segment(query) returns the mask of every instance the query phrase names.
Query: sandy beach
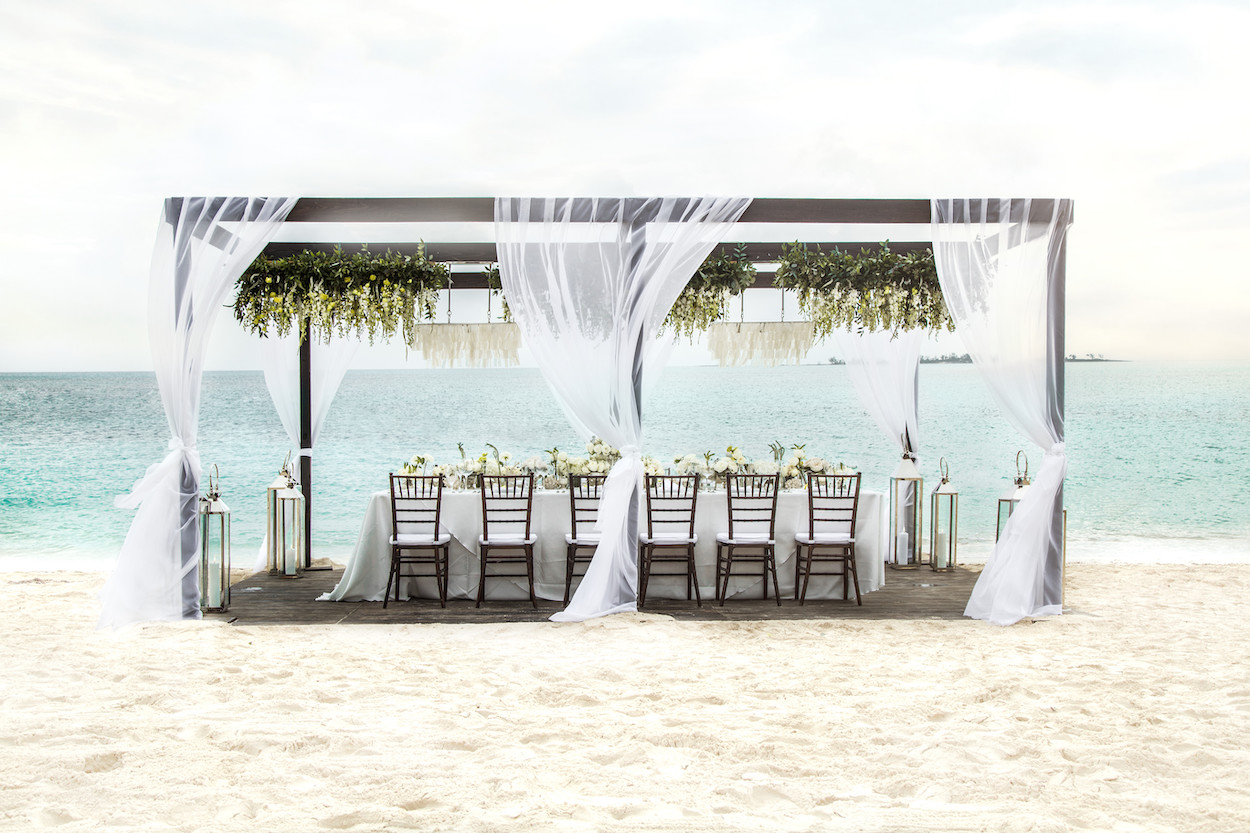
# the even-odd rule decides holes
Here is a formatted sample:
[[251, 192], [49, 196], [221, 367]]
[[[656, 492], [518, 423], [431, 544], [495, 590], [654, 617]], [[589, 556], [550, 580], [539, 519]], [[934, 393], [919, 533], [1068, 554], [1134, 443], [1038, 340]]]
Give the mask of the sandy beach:
[[117, 633], [97, 631], [99, 573], [0, 573], [4, 675], [0, 679], [0, 830], [537, 830], [1244, 831], [1250, 828], [1250, 651], [1242, 611], [1250, 586], [1245, 566], [1071, 565], [1067, 585], [1068, 616], [1006, 628], [965, 621], [681, 622], [656, 614], [623, 615], [580, 625], [525, 624], [251, 627], [214, 622], [141, 625]]

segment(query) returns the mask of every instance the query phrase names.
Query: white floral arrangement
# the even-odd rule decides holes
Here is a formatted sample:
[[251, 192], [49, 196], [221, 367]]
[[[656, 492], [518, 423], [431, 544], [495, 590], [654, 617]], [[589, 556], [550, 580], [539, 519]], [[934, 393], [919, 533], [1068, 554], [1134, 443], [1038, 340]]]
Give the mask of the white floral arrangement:
[[[463, 444], [458, 444], [461, 459], [458, 463], [433, 465], [427, 456], [415, 455], [399, 466], [404, 474], [444, 475], [448, 489], [477, 489], [482, 475], [511, 475], [534, 474], [536, 486], [547, 489], [566, 489], [569, 475], [606, 474], [621, 457], [618, 449], [596, 437], [586, 444], [586, 456], [574, 456], [555, 448], [519, 461], [488, 442], [486, 451], [472, 457], [467, 454]], [[807, 473], [853, 473], [856, 469], [843, 463], [833, 466], [823, 458], [807, 455], [804, 445], [785, 446], [779, 443], [771, 443], [772, 457], [750, 461], [738, 446], [729, 445], [721, 456], [709, 450], [701, 455], [687, 454], [675, 457], [668, 468], [657, 458], [647, 456], [642, 458], [645, 474], [661, 475], [669, 471], [679, 474], [700, 474], [705, 488], [712, 489], [723, 485], [727, 474], [744, 473], [767, 475], [780, 474], [784, 489], [805, 489]]]

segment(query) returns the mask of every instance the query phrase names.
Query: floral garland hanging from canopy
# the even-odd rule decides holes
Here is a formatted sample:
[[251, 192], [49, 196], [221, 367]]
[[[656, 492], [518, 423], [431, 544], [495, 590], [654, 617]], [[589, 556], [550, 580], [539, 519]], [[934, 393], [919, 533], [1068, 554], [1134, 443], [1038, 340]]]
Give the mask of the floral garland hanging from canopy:
[[797, 294], [801, 312], [811, 320], [817, 339], [838, 330], [861, 328], [866, 331], [889, 331], [895, 334], [902, 330], [955, 330], [943, 298], [931, 249], [904, 254], [892, 251], [886, 241], [877, 251], [863, 250], [858, 254], [836, 250], [825, 252], [818, 247], [810, 249], [798, 243], [785, 246], [775, 276], [774, 285]]
[[413, 346], [419, 320], [433, 320], [439, 292], [450, 284], [448, 266], [427, 260], [421, 245], [414, 256], [394, 253], [374, 254], [365, 247], [350, 255], [337, 248], [332, 252], [302, 251], [283, 258], [258, 257], [236, 282], [235, 319], [252, 334], [285, 336], [294, 329], [303, 337], [308, 326], [316, 338], [353, 335], [373, 341], [401, 334], [408, 345]]
[[[688, 283], [665, 318], [664, 331], [693, 339], [696, 333], [713, 331], [713, 346], [723, 363], [798, 361], [814, 341], [839, 330], [891, 331], [955, 329], [940, 290], [932, 250], [898, 254], [884, 242], [878, 250], [827, 251], [797, 243], [784, 245], [773, 281], [774, 287], [796, 293], [804, 322], [754, 322], [729, 331], [724, 324], [730, 301], [755, 284], [757, 273], [743, 243], [713, 251]], [[469, 362], [481, 366], [515, 364], [519, 343], [495, 265], [484, 271], [491, 299], [500, 299], [503, 324], [459, 325], [433, 323], [439, 291], [452, 287], [448, 265], [428, 261], [422, 244], [414, 255], [371, 253], [366, 246], [356, 253], [303, 251], [284, 258], [259, 257], [236, 282], [235, 317], [250, 333], [284, 335], [310, 327], [317, 338], [353, 335], [373, 341], [397, 336], [438, 364]], [[750, 344], [732, 345], [737, 337], [747, 338]], [[811, 337], [795, 328], [810, 326]]]

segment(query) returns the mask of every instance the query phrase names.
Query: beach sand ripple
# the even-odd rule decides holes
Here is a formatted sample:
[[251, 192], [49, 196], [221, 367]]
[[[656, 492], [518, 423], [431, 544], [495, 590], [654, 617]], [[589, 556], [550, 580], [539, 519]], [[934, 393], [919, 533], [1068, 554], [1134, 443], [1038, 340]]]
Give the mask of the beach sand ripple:
[[95, 630], [101, 576], [75, 573], [0, 575], [0, 613], [5, 672], [0, 679], [0, 830], [121, 831], [607, 830], [1182, 831], [1250, 830], [1250, 658], [1242, 614], [1250, 577], [1238, 566], [1075, 565], [1068, 572], [1068, 615], [1003, 629], [968, 620], [685, 622], [655, 614], [628, 614], [582, 624], [378, 625], [237, 628], [219, 621], [142, 625], [114, 633]]

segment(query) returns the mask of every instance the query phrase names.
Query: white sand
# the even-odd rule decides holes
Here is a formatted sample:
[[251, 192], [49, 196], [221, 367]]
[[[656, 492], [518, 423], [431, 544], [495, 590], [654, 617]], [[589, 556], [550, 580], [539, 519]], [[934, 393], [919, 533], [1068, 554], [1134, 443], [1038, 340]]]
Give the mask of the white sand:
[[1250, 572], [1235, 566], [1077, 566], [1069, 567], [1069, 616], [1003, 629], [971, 621], [837, 621], [688, 624], [657, 615], [626, 615], [582, 625], [530, 624], [239, 628], [216, 622], [145, 625], [117, 634], [94, 630], [101, 576], [80, 573], [0, 574], [0, 648], [0, 830], [82, 830], [767, 830], [1250, 831], [1250, 674], [1244, 607], [1250, 596]]

